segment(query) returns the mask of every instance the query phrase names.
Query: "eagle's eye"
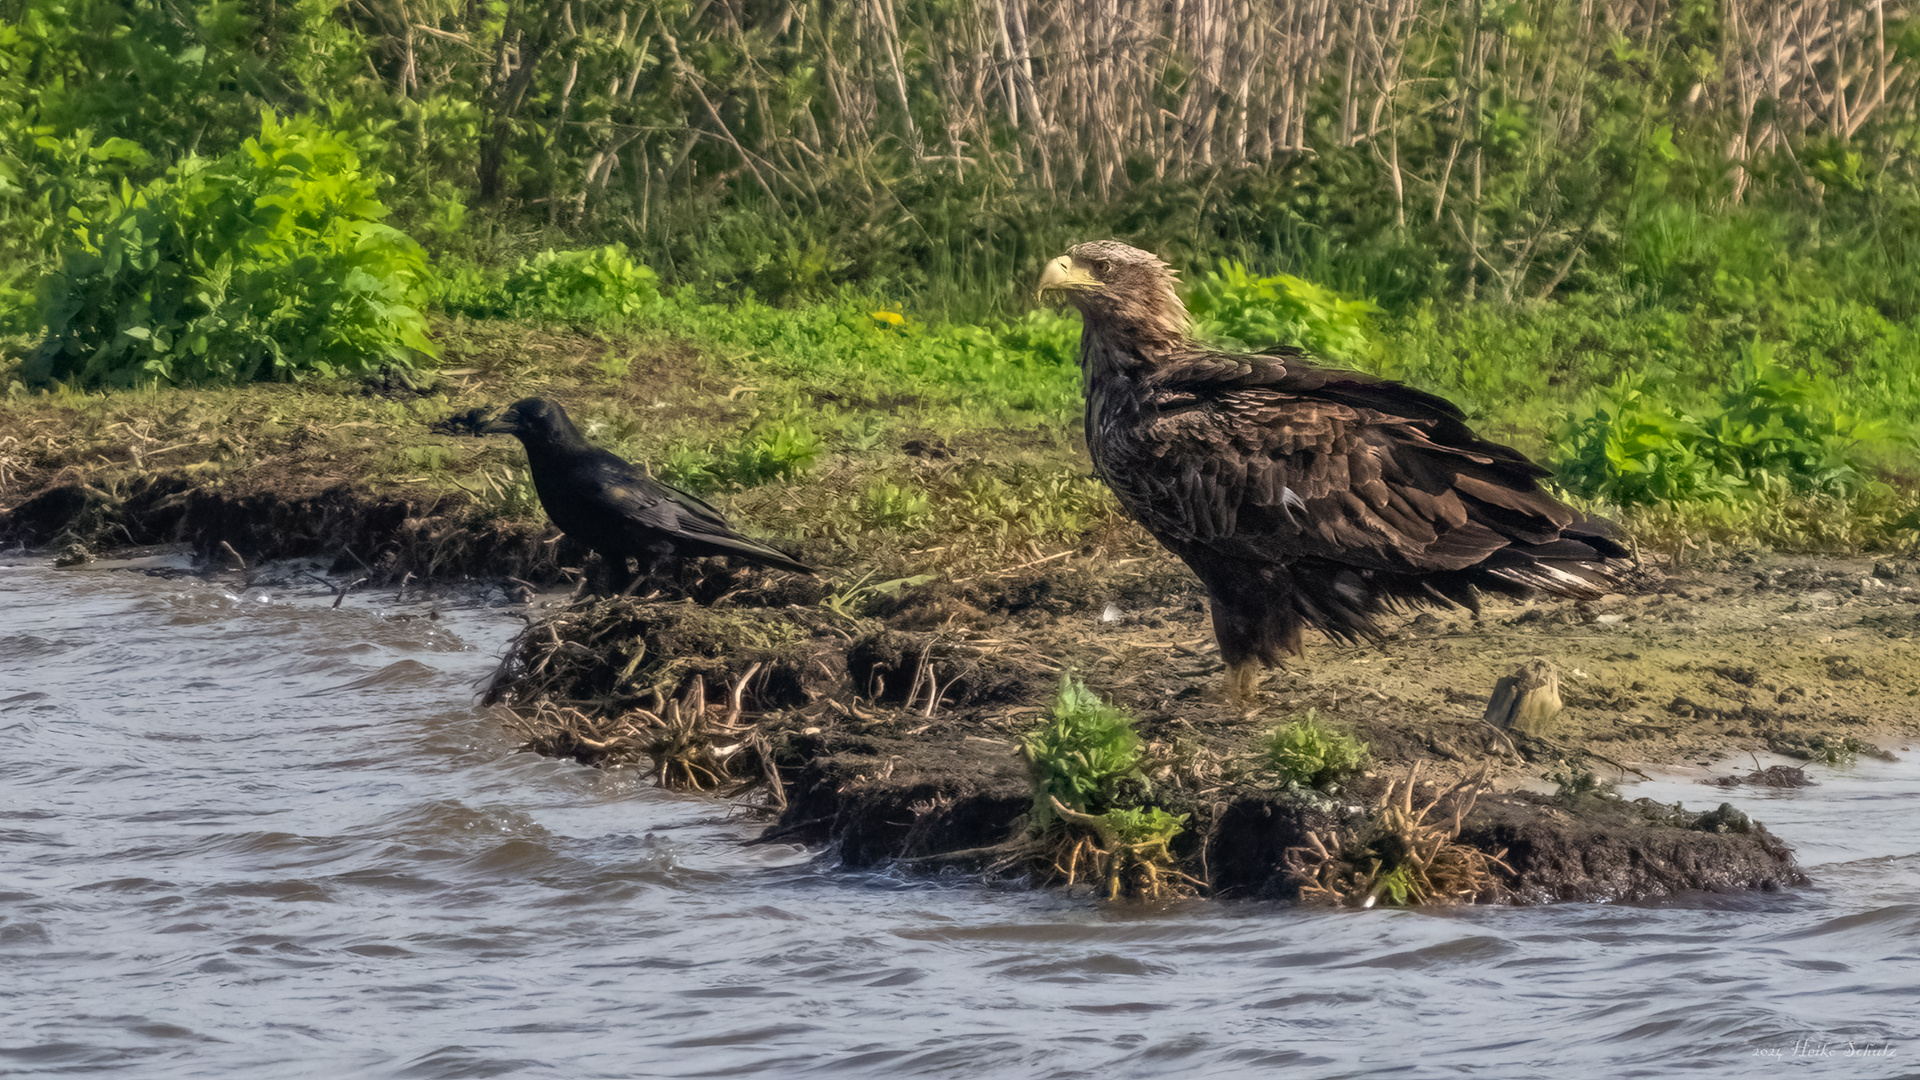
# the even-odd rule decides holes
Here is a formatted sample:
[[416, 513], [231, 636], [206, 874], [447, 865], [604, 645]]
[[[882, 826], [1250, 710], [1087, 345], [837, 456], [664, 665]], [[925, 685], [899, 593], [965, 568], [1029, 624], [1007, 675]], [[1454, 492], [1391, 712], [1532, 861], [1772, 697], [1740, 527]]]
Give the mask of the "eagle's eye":
[[1097, 275], [1104, 275], [1109, 267], [1109, 263], [1105, 260], [1092, 260], [1089, 265], [1092, 271]]

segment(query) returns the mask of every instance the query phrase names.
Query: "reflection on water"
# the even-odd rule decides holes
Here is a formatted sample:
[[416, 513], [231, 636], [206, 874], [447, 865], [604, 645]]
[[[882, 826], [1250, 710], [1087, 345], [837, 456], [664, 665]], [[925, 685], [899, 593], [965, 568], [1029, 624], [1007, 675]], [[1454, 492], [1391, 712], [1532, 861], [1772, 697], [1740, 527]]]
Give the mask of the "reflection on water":
[[21, 557], [0, 566], [0, 1076], [113, 1072], [142, 1077], [1119, 1076], [1597, 1076], [1920, 1076], [1920, 769], [1909, 761], [1814, 771], [1819, 788], [1729, 794], [1686, 784], [1641, 785], [1641, 793], [1706, 807], [1730, 798], [1797, 845], [1817, 884], [1789, 894], [1697, 898], [1661, 905], [1336, 913], [1244, 903], [1111, 908], [1077, 897], [825, 871], [798, 848], [741, 845], [755, 830], [715, 801], [664, 794], [631, 777], [514, 753], [471, 693], [519, 622], [507, 611], [356, 596], [335, 610], [328, 592], [273, 591], [112, 571], [54, 571]]

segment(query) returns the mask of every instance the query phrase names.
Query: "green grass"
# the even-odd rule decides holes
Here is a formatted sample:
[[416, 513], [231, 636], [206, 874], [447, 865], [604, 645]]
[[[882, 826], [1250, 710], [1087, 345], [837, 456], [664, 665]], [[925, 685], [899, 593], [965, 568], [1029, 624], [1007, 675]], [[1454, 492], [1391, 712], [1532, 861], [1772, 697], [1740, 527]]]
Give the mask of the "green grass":
[[[1078, 316], [1041, 309], [985, 325], [923, 323], [894, 301], [848, 292], [798, 307], [708, 302], [686, 289], [660, 294], [650, 273], [613, 247], [533, 256], [506, 274], [443, 267], [441, 292], [462, 288], [464, 311], [518, 311], [516, 318], [458, 316], [435, 326], [452, 379], [427, 399], [366, 403], [350, 381], [274, 392], [212, 387], [177, 398], [28, 391], [17, 375], [29, 339], [14, 339], [0, 382], [23, 418], [44, 407], [76, 412], [33, 457], [5, 449], [10, 465], [128, 459], [121, 422], [141, 425], [155, 439], [132, 449], [203, 439], [220, 462], [258, 462], [272, 456], [275, 436], [311, 424], [302, 439], [330, 474], [421, 490], [467, 491], [501, 516], [537, 517], [505, 440], [432, 440], [422, 429], [437, 411], [537, 392], [564, 396], [591, 438], [681, 486], [728, 502], [766, 533], [810, 542], [810, 555], [900, 578], [928, 572], [980, 572], [1061, 544], [1079, 544], [1119, 521], [1119, 511], [1078, 450]], [[1233, 265], [1192, 278], [1203, 329], [1242, 348], [1296, 338], [1460, 402], [1477, 429], [1555, 466], [1568, 499], [1626, 525], [1645, 548], [1677, 555], [1724, 545], [1810, 551], [1911, 549], [1920, 530], [1912, 401], [1920, 398], [1915, 334], [1878, 311], [1820, 293], [1792, 297], [1762, 274], [1765, 316], [1728, 316], [1729, 301], [1641, 283], [1639, 298], [1547, 304], [1426, 306], [1392, 315], [1297, 278], [1263, 277]], [[175, 420], [240, 410], [218, 433]], [[261, 401], [289, 417], [257, 427]], [[404, 448], [447, 444], [420, 457]]]

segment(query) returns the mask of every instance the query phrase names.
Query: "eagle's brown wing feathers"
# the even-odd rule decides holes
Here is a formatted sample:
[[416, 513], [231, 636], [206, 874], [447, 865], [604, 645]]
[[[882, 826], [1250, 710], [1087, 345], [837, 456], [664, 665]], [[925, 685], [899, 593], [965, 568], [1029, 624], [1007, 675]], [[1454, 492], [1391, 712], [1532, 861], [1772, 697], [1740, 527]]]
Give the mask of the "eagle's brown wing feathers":
[[1248, 557], [1325, 558], [1360, 567], [1391, 571], [1452, 570], [1473, 564], [1513, 542], [1544, 544], [1556, 541], [1575, 516], [1540, 489], [1535, 480], [1546, 473], [1514, 451], [1473, 436], [1450, 403], [1410, 388], [1347, 372], [1241, 359], [1205, 357], [1161, 372], [1147, 386], [1150, 404], [1137, 446], [1149, 448], [1158, 468], [1118, 470], [1122, 483], [1160, 478], [1135, 504], [1164, 512], [1170, 538], [1209, 543], [1224, 553]]
[[1290, 346], [1253, 356], [1218, 353], [1195, 343], [1167, 266], [1152, 254], [1115, 241], [1084, 243], [1047, 266], [1040, 287], [1066, 295], [1084, 315], [1080, 361], [1086, 384], [1088, 445], [1096, 468], [1129, 512], [1189, 565], [1209, 589], [1217, 637], [1239, 695], [1248, 666], [1298, 652], [1306, 625], [1349, 640], [1379, 633], [1375, 615], [1401, 601], [1475, 602], [1476, 589], [1517, 592], [1538, 588], [1564, 596], [1594, 596], [1611, 587], [1622, 550], [1603, 523], [1586, 521], [1540, 488], [1546, 472], [1516, 452], [1473, 435], [1457, 407], [1434, 395], [1359, 373], [1315, 366]]
[[1619, 548], [1538, 486], [1546, 472], [1511, 449], [1475, 437], [1451, 403], [1405, 386], [1353, 373], [1270, 359], [1203, 355], [1164, 367], [1142, 382], [1146, 407], [1132, 436], [1108, 441], [1102, 472], [1136, 516], [1207, 579], [1218, 603], [1253, 584], [1236, 586], [1234, 579], [1286, 567], [1305, 619], [1343, 638], [1375, 634], [1370, 614], [1400, 600], [1437, 600], [1474, 606], [1474, 590], [1544, 588], [1563, 595], [1597, 596], [1611, 583], [1598, 564]]

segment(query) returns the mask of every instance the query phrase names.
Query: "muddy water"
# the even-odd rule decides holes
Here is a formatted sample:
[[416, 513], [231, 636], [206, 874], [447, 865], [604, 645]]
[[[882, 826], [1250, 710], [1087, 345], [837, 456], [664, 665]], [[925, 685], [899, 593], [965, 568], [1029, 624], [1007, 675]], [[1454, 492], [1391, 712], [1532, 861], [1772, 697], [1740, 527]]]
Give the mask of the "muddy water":
[[471, 704], [473, 687], [519, 622], [504, 610], [355, 596], [335, 610], [322, 590], [156, 577], [126, 570], [56, 571], [21, 557], [0, 564], [0, 1076], [112, 1073], [135, 1077], [1126, 1076], [1920, 1076], [1920, 769], [1912, 761], [1815, 772], [1821, 787], [1758, 795], [1666, 782], [1643, 792], [1700, 806], [1730, 798], [1795, 842], [1818, 884], [1786, 895], [1705, 897], [1655, 906], [1327, 914], [1248, 903], [1112, 909], [1078, 897], [829, 872], [794, 847], [741, 845], [754, 829], [714, 802], [662, 794], [630, 777], [522, 755]]

